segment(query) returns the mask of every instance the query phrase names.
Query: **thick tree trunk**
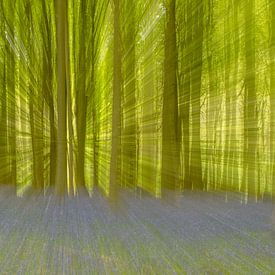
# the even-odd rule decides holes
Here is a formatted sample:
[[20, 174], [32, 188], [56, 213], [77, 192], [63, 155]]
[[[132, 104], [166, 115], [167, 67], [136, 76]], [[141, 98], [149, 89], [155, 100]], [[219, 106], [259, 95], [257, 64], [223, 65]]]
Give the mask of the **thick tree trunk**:
[[136, 35], [135, 20], [135, 2], [131, 0], [127, 0], [124, 7], [125, 18], [129, 19], [129, 21], [125, 27], [125, 31], [123, 40], [124, 46], [124, 60], [125, 64], [124, 71], [124, 80], [123, 113], [124, 126], [122, 130], [122, 166], [121, 177], [123, 186], [136, 187], [136, 162], [137, 164], [136, 144], [136, 76], [135, 72], [136, 68], [136, 43], [135, 39]]
[[55, 180], [56, 192], [59, 194], [64, 192], [67, 185], [67, 129], [67, 125], [66, 112], [67, 114], [66, 101], [67, 94], [66, 87], [66, 53], [65, 49], [66, 37], [65, 32], [66, 28], [67, 16], [67, 0], [56, 0], [56, 13], [57, 47], [57, 109], [58, 117], [57, 140], [57, 161], [56, 182]]
[[43, 188], [44, 186], [44, 175], [43, 170], [44, 172], [43, 145], [43, 100], [41, 103], [37, 103], [39, 107], [35, 106], [33, 102], [34, 98], [30, 98], [29, 106], [30, 116], [30, 122], [32, 142], [33, 160], [33, 186], [36, 188]]
[[180, 157], [179, 153], [178, 134], [179, 129], [178, 124], [178, 106], [177, 83], [177, 55], [175, 15], [175, 0], [170, 0], [167, 7], [167, 23], [165, 33], [165, 48], [164, 71], [164, 83], [163, 100], [162, 123], [162, 170], [161, 177], [162, 195], [166, 188], [174, 190], [178, 189], [179, 177], [179, 165]]
[[121, 45], [120, 16], [120, 0], [113, 0], [114, 6], [114, 33], [113, 68], [113, 97], [112, 120], [112, 141], [110, 169], [110, 197], [115, 199], [117, 189], [119, 169], [119, 161], [120, 151], [121, 143], [120, 145], [121, 131], [121, 100], [122, 78], [122, 70]]
[[51, 40], [52, 34], [51, 30], [50, 25], [49, 15], [48, 15], [45, 1], [42, 1], [42, 6], [43, 20], [46, 32], [44, 36], [44, 43], [47, 50], [43, 54], [43, 85], [44, 97], [47, 104], [49, 108], [49, 113], [50, 135], [50, 180], [49, 184], [54, 185], [56, 178], [56, 155], [57, 145], [56, 140], [57, 132], [55, 118], [54, 102], [53, 97], [53, 85], [52, 81], [53, 77], [52, 68], [52, 49]]

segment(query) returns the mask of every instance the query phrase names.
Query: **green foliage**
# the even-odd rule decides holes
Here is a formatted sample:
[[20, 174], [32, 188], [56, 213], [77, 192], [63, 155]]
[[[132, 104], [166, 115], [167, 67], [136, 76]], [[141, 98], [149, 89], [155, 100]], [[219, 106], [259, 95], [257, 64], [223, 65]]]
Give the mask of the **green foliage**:
[[[45, 189], [52, 185], [57, 186], [71, 194], [76, 194], [79, 187], [85, 185], [91, 194], [94, 186], [98, 186], [107, 194], [113, 195], [118, 185], [147, 191], [157, 197], [163, 196], [167, 189], [180, 191], [184, 189], [219, 190], [239, 191], [259, 198], [274, 193], [275, 123], [274, 79], [275, 71], [274, 41], [275, 3], [271, 0], [218, 1], [214, 0], [136, 0], [94, 0], [42, 1], [19, 0], [13, 1], [1, 0], [0, 5], [0, 162], [0, 182], [15, 184], [20, 193], [31, 185]], [[64, 18], [59, 16], [60, 11], [64, 12]]]

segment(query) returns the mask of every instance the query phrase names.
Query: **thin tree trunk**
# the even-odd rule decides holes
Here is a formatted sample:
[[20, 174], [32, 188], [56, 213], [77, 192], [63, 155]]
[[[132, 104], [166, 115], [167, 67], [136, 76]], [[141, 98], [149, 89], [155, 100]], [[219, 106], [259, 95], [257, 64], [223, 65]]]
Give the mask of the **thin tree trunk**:
[[230, 139], [232, 144], [230, 157], [232, 160], [233, 169], [232, 169], [230, 177], [230, 188], [237, 187], [235, 190], [238, 190], [239, 184], [239, 157], [238, 153], [237, 132], [237, 112], [238, 90], [238, 84], [239, 62], [239, 36], [238, 17], [238, 13], [239, 5], [237, 1], [233, 3], [233, 8], [234, 16], [233, 14], [234, 30], [234, 56], [235, 62], [234, 66], [233, 85], [232, 85], [234, 90], [232, 100], [232, 127]]
[[7, 132], [8, 134], [8, 129], [7, 120], [8, 122], [7, 115], [7, 96], [6, 79], [7, 81], [6, 72], [6, 58], [4, 55], [3, 66], [3, 70], [2, 72], [3, 76], [1, 100], [1, 116], [0, 125], [1, 129], [0, 142], [0, 159], [2, 166], [1, 164], [0, 177], [0, 183], [9, 183], [8, 180], [8, 150], [7, 152], [8, 144], [8, 139]]
[[68, 135], [68, 193], [71, 194], [73, 189], [73, 194], [75, 194], [74, 185], [74, 168], [73, 163], [74, 165], [73, 144], [73, 138], [74, 134], [73, 129], [73, 123], [72, 104], [70, 78], [70, 66], [69, 37], [68, 22], [68, 18], [66, 18], [65, 27], [65, 47], [66, 69], [66, 81], [67, 103], [67, 113], [68, 121], [67, 119]]
[[76, 184], [81, 186], [85, 184], [84, 179], [84, 169], [85, 151], [86, 129], [87, 102], [86, 89], [86, 64], [85, 66], [86, 58], [86, 47], [85, 43], [86, 35], [86, 8], [87, 10], [86, 0], [82, 0], [80, 6], [80, 12], [81, 12], [80, 16], [82, 17], [80, 26], [80, 30], [79, 45], [81, 45], [79, 55], [80, 55], [79, 62], [79, 83], [77, 91], [76, 117], [77, 127], [77, 136], [78, 144], [76, 164]]
[[205, 184], [207, 185], [207, 189], [214, 188], [214, 184], [213, 180], [214, 178], [213, 173], [214, 175], [213, 154], [214, 143], [213, 145], [214, 138], [213, 129], [213, 122], [215, 118], [215, 108], [216, 110], [215, 101], [216, 97], [215, 90], [215, 81], [213, 69], [213, 56], [214, 56], [212, 46], [212, 35], [214, 25], [213, 22], [213, 0], [208, 0], [208, 9], [207, 32], [206, 45], [207, 59], [208, 81], [208, 98], [207, 102], [208, 102], [206, 117], [207, 132], [206, 135], [207, 142], [206, 147], [206, 162], [205, 166], [206, 166], [205, 170], [206, 172], [204, 178]]
[[183, 96], [182, 119], [183, 135], [184, 159], [184, 189], [191, 189], [192, 185], [190, 177], [190, 91], [191, 87], [190, 76], [192, 53], [191, 54], [192, 32], [192, 19], [190, 11], [192, 4], [191, 0], [188, 0], [186, 6], [185, 10], [186, 16], [186, 25], [185, 48], [185, 57], [186, 55], [185, 64], [184, 74], [183, 92]]
[[95, 88], [95, 54], [96, 50], [95, 45], [96, 47], [95, 40], [96, 31], [95, 26], [95, 18], [96, 4], [97, 3], [93, 2], [92, 11], [92, 34], [91, 51], [92, 59], [91, 86], [91, 92], [93, 96], [92, 99], [92, 112], [93, 134], [93, 177], [94, 175], [93, 182], [94, 186], [98, 186], [98, 164], [99, 160], [98, 157], [99, 150], [98, 145], [98, 139], [99, 123], [97, 115], [97, 106]]
[[196, 0], [194, 6], [194, 10], [193, 37], [193, 57], [191, 77], [191, 85], [192, 89], [191, 94], [191, 102], [192, 110], [191, 114], [192, 118], [192, 133], [191, 154], [190, 175], [193, 189], [203, 189], [202, 175], [201, 154], [201, 143], [200, 145], [201, 138], [200, 129], [201, 125], [201, 121], [200, 117], [201, 113], [200, 105], [201, 89], [202, 63], [203, 29], [203, 0]]
[[[273, 0], [269, 0], [270, 9], [271, 21], [271, 26], [270, 31], [271, 29], [270, 42], [270, 96], [270, 148], [270, 159], [271, 167], [272, 199], [274, 203], [275, 201], [275, 1]], [[275, 225], [275, 210], [274, 212], [274, 227]]]
[[57, 129], [56, 127], [54, 107], [53, 99], [50, 100], [49, 110], [49, 114], [50, 132], [50, 185], [54, 185], [56, 178], [56, 173], [57, 153]]
[[[16, 150], [16, 101], [15, 78], [15, 58], [12, 52], [9, 56], [9, 59], [7, 63], [8, 68], [7, 70], [9, 77], [8, 83], [9, 93], [8, 102], [8, 112], [9, 110], [8, 116], [9, 120], [8, 121], [8, 128], [10, 129], [8, 137], [9, 141], [10, 153], [9, 151], [10, 157], [10, 165], [11, 163], [10, 172], [10, 183], [14, 185], [16, 185], [17, 173]], [[16, 1], [15, 1], [10, 5], [11, 11], [11, 18], [13, 18], [15, 14], [15, 9]], [[14, 38], [14, 26], [12, 23], [10, 26], [11, 36], [13, 40]], [[8, 52], [11, 49], [7, 49]]]
[[245, 78], [244, 117], [244, 179], [243, 184], [245, 184], [245, 191], [250, 195], [256, 194], [256, 162], [257, 140], [257, 131], [256, 96], [255, 61], [255, 22], [254, 13], [255, 5], [254, 0], [247, 0], [247, 5], [245, 11], [245, 50], [246, 48], [245, 57]]
[[225, 9], [228, 13], [225, 19], [224, 26], [224, 49], [225, 47], [224, 54], [224, 71], [225, 91], [226, 103], [225, 110], [226, 116], [225, 121], [226, 119], [225, 134], [225, 141], [223, 171], [223, 187], [226, 191], [228, 187], [229, 175], [229, 171], [230, 161], [229, 157], [230, 151], [230, 146], [231, 142], [230, 137], [231, 130], [230, 132], [231, 126], [231, 98], [232, 100], [231, 94], [230, 75], [231, 71], [230, 70], [230, 60], [231, 56], [230, 51], [230, 35], [229, 31], [230, 31], [229, 27], [230, 5], [230, 4], [226, 5], [225, 4]]

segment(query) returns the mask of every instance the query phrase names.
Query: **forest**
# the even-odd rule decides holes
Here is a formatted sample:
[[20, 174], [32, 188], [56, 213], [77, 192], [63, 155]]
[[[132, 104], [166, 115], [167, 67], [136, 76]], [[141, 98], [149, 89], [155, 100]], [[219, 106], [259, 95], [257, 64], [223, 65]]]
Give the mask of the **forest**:
[[0, 0], [0, 274], [126, 274], [156, 275], [195, 274], [275, 274], [275, 9], [275, 0]]
[[188, 190], [241, 192], [247, 198], [259, 200], [266, 196], [275, 196], [275, 0], [267, 0], [89, 0], [0, 0], [0, 183], [15, 186], [17, 195], [21, 195], [30, 187], [45, 190], [52, 188], [59, 194], [76, 195], [84, 186], [91, 195], [96, 186], [107, 196], [116, 196], [118, 187], [147, 192], [154, 197], [160, 198], [170, 191], [180, 192]]

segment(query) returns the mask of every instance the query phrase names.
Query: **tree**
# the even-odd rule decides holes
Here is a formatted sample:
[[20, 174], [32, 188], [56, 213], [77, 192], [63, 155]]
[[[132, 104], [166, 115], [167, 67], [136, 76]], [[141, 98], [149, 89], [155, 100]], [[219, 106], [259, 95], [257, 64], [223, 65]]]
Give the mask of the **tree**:
[[239, 186], [239, 181], [238, 160], [238, 156], [237, 135], [238, 131], [237, 130], [237, 114], [238, 92], [238, 85], [239, 63], [239, 52], [240, 48], [239, 35], [238, 17], [239, 11], [239, 3], [234, 1], [233, 8], [233, 15], [234, 37], [234, 70], [232, 82], [233, 88], [234, 90], [232, 98], [232, 127], [230, 139], [232, 144], [230, 155], [230, 157], [233, 161], [233, 167], [232, 172], [229, 176], [230, 186], [233, 190], [235, 186]]
[[[30, 125], [31, 131], [32, 144], [33, 162], [33, 185], [37, 188], [44, 188], [44, 174], [40, 171], [44, 171], [44, 166], [43, 143], [43, 119], [44, 99], [41, 95], [39, 90], [34, 89], [32, 83], [30, 83], [29, 88], [30, 91], [29, 96]], [[32, 5], [30, 1], [26, 1], [25, 6], [25, 13], [27, 17], [28, 33], [27, 35], [28, 41], [32, 41], [32, 35], [35, 31], [33, 26], [34, 22], [33, 18]], [[34, 67], [33, 55], [30, 55], [30, 67]], [[30, 44], [28, 49], [30, 53], [34, 52], [32, 43]]]
[[8, 134], [7, 121], [8, 123], [7, 116], [7, 98], [6, 77], [6, 57], [4, 57], [2, 69], [1, 73], [2, 85], [1, 89], [2, 93], [1, 94], [1, 115], [0, 126], [2, 130], [1, 131], [2, 133], [0, 137], [0, 156], [2, 165], [0, 175], [0, 179], [1, 183], [8, 183], [8, 174], [9, 170], [8, 163], [9, 165], [8, 158], [8, 139], [7, 132]]
[[66, 86], [68, 79], [66, 79], [66, 37], [65, 33], [67, 21], [67, 0], [56, 0], [56, 18], [57, 40], [57, 109], [58, 117], [57, 140], [57, 168], [55, 186], [56, 184], [56, 193], [63, 193], [67, 185], [67, 126], [67, 122], [66, 115], [67, 111], [66, 100], [67, 93]]
[[181, 113], [182, 126], [183, 142], [183, 147], [184, 179], [184, 189], [191, 189], [192, 185], [190, 177], [190, 88], [191, 90], [190, 81], [191, 70], [192, 54], [192, 16], [190, 12], [189, 12], [192, 8], [192, 1], [188, 0], [184, 6], [185, 22], [185, 28], [180, 30], [184, 32], [183, 44], [181, 52], [185, 52], [181, 56], [181, 63], [183, 63], [182, 67], [183, 81], [182, 90], [183, 96], [182, 94]]
[[203, 34], [203, 1], [201, 0], [193, 1], [194, 12], [193, 17], [192, 52], [193, 50], [192, 59], [191, 84], [191, 109], [192, 107], [191, 115], [192, 121], [191, 144], [190, 176], [193, 189], [203, 189], [202, 175], [201, 154], [201, 133], [200, 135], [201, 127], [201, 121], [200, 117], [201, 113], [200, 103], [201, 87], [202, 68]]
[[246, 0], [247, 6], [245, 10], [245, 78], [245, 84], [244, 107], [244, 177], [243, 182], [245, 190], [250, 195], [255, 194], [256, 190], [256, 161], [257, 139], [257, 109], [256, 111], [257, 103], [256, 99], [255, 58], [255, 19], [254, 14], [255, 0]]
[[[6, 88], [8, 93], [7, 102], [8, 118], [7, 122], [9, 131], [8, 132], [9, 155], [10, 161], [10, 171], [9, 182], [16, 186], [17, 173], [16, 150], [16, 101], [15, 78], [15, 57], [9, 44], [9, 40], [5, 42], [6, 52], [9, 57], [7, 61]], [[11, 21], [16, 17], [15, 13], [16, 1], [13, 1], [8, 7], [9, 11], [5, 13], [6, 6], [2, 3], [3, 14], [5, 19], [6, 32], [8, 35], [10, 40], [14, 42], [15, 32], [15, 24]]]
[[273, 0], [269, 0], [270, 13], [271, 19], [271, 24], [270, 31], [271, 29], [270, 40], [270, 94], [270, 155], [271, 170], [272, 196], [274, 201], [275, 195], [275, 1]]
[[55, 114], [55, 110], [53, 86], [53, 65], [52, 56], [53, 52], [52, 45], [52, 31], [51, 26], [52, 20], [51, 13], [47, 11], [47, 6], [45, 1], [41, 1], [42, 7], [42, 14], [41, 21], [43, 48], [43, 96], [47, 105], [48, 105], [49, 111], [50, 135], [50, 184], [53, 185], [56, 179], [56, 164], [57, 144], [56, 140], [57, 132]]
[[178, 114], [178, 105], [177, 82], [177, 50], [175, 17], [176, 11], [176, 0], [170, 0], [166, 2], [167, 15], [166, 13], [167, 19], [165, 34], [165, 46], [164, 69], [164, 80], [163, 99], [162, 122], [162, 171], [161, 178], [162, 194], [165, 189], [170, 189], [175, 190], [178, 186], [179, 181], [178, 177], [179, 173], [179, 137], [178, 133], [179, 129]]
[[124, 60], [123, 73], [124, 79], [123, 102], [122, 115], [123, 113], [122, 142], [121, 160], [122, 162], [121, 177], [123, 186], [127, 186], [132, 187], [136, 186], [137, 145], [136, 144], [137, 135], [136, 130], [137, 127], [136, 122], [137, 119], [136, 114], [136, 3], [130, 0], [126, 0], [124, 4], [123, 15], [124, 21], [123, 43], [124, 52], [123, 53]]
[[85, 151], [86, 129], [87, 104], [86, 79], [86, 29], [87, 31], [86, 19], [87, 13], [86, 15], [87, 5], [86, 0], [81, 0], [79, 12], [80, 12], [79, 19], [80, 17], [79, 32], [79, 71], [77, 84], [76, 91], [76, 102], [77, 100], [76, 109], [76, 115], [77, 141], [78, 147], [77, 147], [76, 170], [76, 181], [77, 185], [84, 185], [84, 167]]
[[228, 188], [228, 182], [230, 178], [230, 159], [229, 157], [231, 149], [230, 147], [231, 143], [230, 137], [231, 131], [231, 108], [232, 104], [231, 85], [231, 73], [230, 69], [231, 55], [230, 38], [231, 38], [229, 17], [231, 9], [230, 3], [226, 2], [225, 6], [225, 10], [227, 10], [228, 14], [225, 19], [224, 26], [224, 72], [225, 94], [226, 99], [225, 116], [226, 123], [225, 128], [225, 141], [224, 156], [223, 179], [223, 185], [225, 190], [229, 189]]
[[115, 196], [116, 192], [118, 178], [117, 175], [119, 175], [119, 158], [121, 147], [120, 141], [121, 135], [121, 104], [122, 66], [121, 40], [120, 19], [120, 11], [121, 7], [120, 4], [120, 0], [113, 0], [114, 10], [114, 26], [113, 65], [113, 95], [112, 118], [112, 133], [111, 150], [110, 173], [110, 195], [111, 197]]

